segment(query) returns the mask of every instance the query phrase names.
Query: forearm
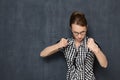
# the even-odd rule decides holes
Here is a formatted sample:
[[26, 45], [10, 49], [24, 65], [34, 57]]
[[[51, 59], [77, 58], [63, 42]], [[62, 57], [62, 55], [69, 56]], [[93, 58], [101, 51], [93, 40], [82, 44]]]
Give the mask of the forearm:
[[100, 65], [104, 68], [106, 68], [108, 64], [107, 58], [106, 57], [103, 52], [99, 49], [94, 52], [94, 53], [97, 58], [98, 61]]
[[56, 44], [55, 44], [51, 46], [46, 47], [42, 52], [41, 50], [40, 56], [42, 57], [46, 57], [57, 52], [58, 50], [59, 52], [60, 47], [58, 43]]

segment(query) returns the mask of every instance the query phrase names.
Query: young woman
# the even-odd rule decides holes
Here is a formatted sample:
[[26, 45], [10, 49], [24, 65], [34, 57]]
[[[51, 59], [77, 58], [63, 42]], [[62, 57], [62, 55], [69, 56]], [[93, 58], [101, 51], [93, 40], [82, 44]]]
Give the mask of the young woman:
[[68, 68], [67, 76], [67, 80], [95, 80], [95, 75], [94, 77], [93, 69], [94, 57], [96, 57], [100, 65], [104, 68], [106, 68], [108, 64], [106, 57], [104, 54], [95, 42], [93, 38], [88, 38], [86, 34], [88, 29], [87, 26], [88, 28], [87, 23], [87, 21], [84, 14], [76, 11], [74, 12], [73, 12], [70, 18], [70, 24], [71, 32], [73, 33], [73, 37], [72, 38], [64, 39], [66, 38], [61, 38], [61, 40], [57, 43], [47, 47], [42, 51], [41, 51], [40, 55], [41, 57], [45, 57], [53, 54], [60, 50], [63, 51], [63, 52], [65, 56]]

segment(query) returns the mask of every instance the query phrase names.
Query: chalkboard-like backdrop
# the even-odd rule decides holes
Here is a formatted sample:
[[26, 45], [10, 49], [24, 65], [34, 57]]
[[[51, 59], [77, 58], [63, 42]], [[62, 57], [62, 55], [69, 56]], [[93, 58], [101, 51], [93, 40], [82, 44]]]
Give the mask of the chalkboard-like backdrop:
[[95, 62], [95, 72], [97, 80], [119, 80], [120, 66], [120, 62], [119, 64], [120, 58], [120, 44], [119, 46], [120, 40], [120, 32], [119, 34], [120, 28], [120, 10], [119, 6], [120, 2], [119, 0], [0, 0], [0, 80], [66, 80], [66, 72], [67, 68], [66, 63], [64, 57], [62, 53], [58, 53], [44, 59], [40, 57], [39, 56], [39, 52], [47, 46], [52, 44], [58, 41], [60, 38], [65, 37], [70, 37], [69, 22], [69, 17], [72, 12], [76, 10], [84, 12], [88, 21], [89, 31], [89, 35], [94, 38], [99, 44], [106, 55], [108, 59], [109, 63], [109, 65], [107, 69], [103, 69], [99, 66], [98, 62]]

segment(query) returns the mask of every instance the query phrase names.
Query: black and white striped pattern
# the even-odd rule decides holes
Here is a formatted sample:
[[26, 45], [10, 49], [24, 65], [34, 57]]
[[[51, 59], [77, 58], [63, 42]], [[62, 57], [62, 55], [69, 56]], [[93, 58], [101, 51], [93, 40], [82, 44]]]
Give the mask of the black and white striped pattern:
[[67, 80], [95, 80], [95, 79], [94, 75], [93, 70], [94, 54], [89, 51], [86, 45], [87, 40], [86, 36], [77, 50], [75, 47], [74, 40], [75, 39], [71, 38], [68, 39], [69, 43], [67, 47], [65, 48], [64, 49], [64, 53], [67, 63], [68, 69], [67, 76]]

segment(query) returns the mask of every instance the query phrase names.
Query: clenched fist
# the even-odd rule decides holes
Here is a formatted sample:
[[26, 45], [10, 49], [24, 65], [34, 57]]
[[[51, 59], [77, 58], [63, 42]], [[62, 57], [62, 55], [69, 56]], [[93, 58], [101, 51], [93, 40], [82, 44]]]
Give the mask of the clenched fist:
[[97, 44], [95, 42], [93, 38], [89, 38], [87, 42], [87, 46], [89, 49], [91, 51], [95, 53], [99, 50], [99, 48]]
[[66, 47], [68, 44], [68, 40], [64, 38], [60, 38], [62, 39], [58, 42], [60, 48]]

